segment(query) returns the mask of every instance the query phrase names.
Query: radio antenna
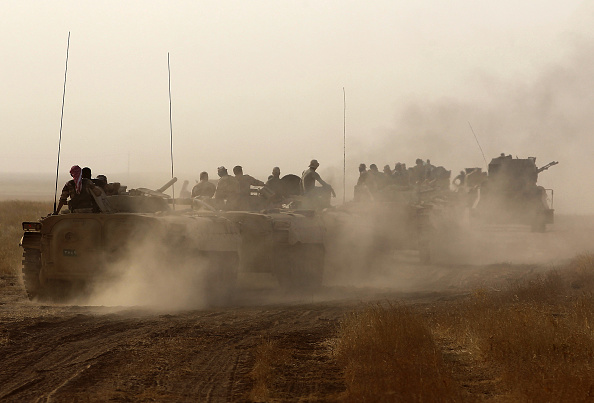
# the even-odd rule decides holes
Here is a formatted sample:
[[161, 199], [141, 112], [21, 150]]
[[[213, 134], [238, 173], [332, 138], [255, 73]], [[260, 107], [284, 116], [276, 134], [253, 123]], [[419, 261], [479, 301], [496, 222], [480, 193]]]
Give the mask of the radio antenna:
[[[167, 55], [168, 63], [168, 71], [169, 93], [169, 112], [170, 134], [170, 145], [171, 167], [171, 176], [173, 180], [174, 174], [174, 166], [173, 151], [172, 128], [172, 112], [171, 89], [171, 81], [170, 66], [170, 62], [169, 51]], [[173, 209], [175, 209], [175, 188], [172, 184], [173, 202]]]
[[62, 102], [60, 123], [59, 136], [58, 154], [57, 159], [57, 164], [55, 186], [55, 192], [54, 201], [53, 212], [56, 213], [57, 203], [57, 193], [59, 173], [60, 158], [61, 146], [61, 142], [63, 122], [65, 95], [66, 86], [67, 70], [69, 49], [70, 30], [68, 33], [67, 46], [65, 68], [64, 81]]
[[345, 203], [346, 195], [346, 94], [344, 86], [343, 88], [343, 204]]
[[488, 164], [481, 146], [475, 133], [469, 121], [468, 120], [468, 124], [473, 134], [479, 148], [483, 157], [485, 164], [488, 170]]

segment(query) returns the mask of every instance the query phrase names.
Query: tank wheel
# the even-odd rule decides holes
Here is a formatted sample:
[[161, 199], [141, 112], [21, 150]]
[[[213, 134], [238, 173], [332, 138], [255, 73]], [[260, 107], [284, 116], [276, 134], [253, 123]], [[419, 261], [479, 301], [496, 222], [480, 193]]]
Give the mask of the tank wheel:
[[286, 258], [281, 260], [276, 269], [276, 274], [280, 284], [284, 288], [288, 290], [302, 290], [306, 289], [310, 290], [318, 288], [322, 285], [325, 252], [324, 246], [319, 244], [297, 244], [286, 249]]
[[29, 300], [32, 300], [41, 294], [42, 288], [40, 281], [41, 261], [41, 251], [38, 249], [25, 248], [23, 253], [22, 270], [23, 278], [25, 287]]

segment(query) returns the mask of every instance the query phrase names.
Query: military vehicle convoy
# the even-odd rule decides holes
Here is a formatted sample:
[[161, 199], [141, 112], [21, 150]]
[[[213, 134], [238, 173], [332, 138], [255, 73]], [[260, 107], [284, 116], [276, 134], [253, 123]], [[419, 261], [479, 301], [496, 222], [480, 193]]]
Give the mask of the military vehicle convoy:
[[538, 174], [559, 163], [554, 161], [540, 168], [536, 167], [536, 158], [532, 157], [524, 158], [514, 158], [510, 155], [503, 155], [492, 159], [488, 167], [488, 173], [484, 181], [480, 185], [478, 197], [471, 212], [473, 220], [483, 223], [496, 223], [523, 224], [530, 225], [532, 230], [538, 232], [545, 232], [547, 224], [554, 224], [553, 193], [552, 189], [545, 189], [537, 184]]
[[[520, 159], [503, 155], [490, 161], [488, 172], [475, 175], [476, 183], [469, 192], [452, 192], [447, 186], [422, 184], [411, 186], [390, 185], [375, 193], [374, 199], [347, 203], [333, 208], [304, 209], [296, 175], [286, 175], [285, 187], [288, 198], [273, 208], [264, 200], [268, 192], [262, 188], [251, 205], [263, 209], [256, 211], [218, 211], [207, 202], [195, 199], [189, 201], [193, 208], [172, 210], [170, 197], [162, 193], [175, 179], [156, 191], [144, 188], [134, 189], [98, 200], [103, 213], [74, 213], [48, 216], [37, 221], [23, 223], [23, 276], [28, 298], [49, 299], [59, 297], [66, 291], [81, 291], [94, 280], [119, 275], [112, 270], [118, 263], [134, 258], [144, 244], [151, 242], [161, 248], [166, 261], [207, 267], [206, 293], [214, 297], [232, 294], [238, 273], [270, 273], [285, 290], [312, 290], [322, 285], [325, 264], [365, 267], [381, 256], [396, 250], [418, 250], [421, 263], [428, 263], [443, 251], [443, 242], [459, 223], [461, 210], [470, 208], [471, 218], [483, 222], [506, 222], [531, 224], [533, 231], [544, 231], [546, 225], [553, 222], [552, 192], [537, 185], [538, 174], [558, 163], [554, 161], [538, 169], [534, 158]], [[327, 249], [333, 257], [329, 263], [326, 257]], [[469, 203], [468, 197], [476, 194], [478, 198]]]
[[117, 263], [132, 259], [144, 250], [159, 247], [162, 261], [179, 263], [181, 259], [186, 263], [199, 265], [207, 277], [208, 285], [204, 291], [218, 297], [220, 290], [231, 290], [236, 278], [239, 261], [240, 234], [237, 226], [226, 218], [211, 212], [196, 213], [189, 210], [182, 212], [172, 212], [163, 193], [164, 187], [156, 191], [137, 189], [126, 193], [103, 198], [114, 212], [110, 213], [73, 213], [48, 216], [37, 221], [23, 223], [24, 234], [20, 244], [23, 248], [23, 276], [26, 290], [30, 299], [62, 299], [84, 291], [86, 287], [96, 281], [122, 274], [113, 271]]

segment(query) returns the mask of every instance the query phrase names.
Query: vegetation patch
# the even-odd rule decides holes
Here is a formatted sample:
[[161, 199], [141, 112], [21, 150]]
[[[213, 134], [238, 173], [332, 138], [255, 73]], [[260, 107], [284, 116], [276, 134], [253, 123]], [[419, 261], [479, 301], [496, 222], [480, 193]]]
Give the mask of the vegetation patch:
[[0, 274], [18, 275], [21, 266], [22, 250], [19, 246], [19, 242], [23, 234], [22, 225], [22, 221], [34, 221], [48, 214], [52, 211], [52, 204], [48, 202], [16, 201], [0, 201]]
[[336, 359], [344, 369], [347, 389], [345, 399], [350, 401], [459, 401], [460, 393], [443, 361], [441, 353], [428, 326], [420, 315], [416, 314], [409, 308], [401, 304], [369, 305], [364, 310], [347, 315], [341, 323], [335, 350]]

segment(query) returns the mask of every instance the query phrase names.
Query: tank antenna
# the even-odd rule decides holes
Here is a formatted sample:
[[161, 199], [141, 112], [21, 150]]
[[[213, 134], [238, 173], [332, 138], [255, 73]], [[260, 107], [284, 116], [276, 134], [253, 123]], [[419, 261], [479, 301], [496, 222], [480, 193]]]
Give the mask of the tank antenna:
[[485, 164], [488, 170], [488, 164], [484, 153], [476, 135], [469, 121], [468, 120], [468, 124], [473, 134], [479, 148], [483, 157]]
[[55, 214], [57, 206], [57, 193], [59, 173], [60, 158], [61, 146], [61, 142], [63, 122], [63, 117], [65, 98], [66, 83], [67, 73], [67, 69], [69, 49], [70, 30], [68, 33], [67, 46], [65, 68], [64, 81], [62, 102], [60, 123], [59, 136], [59, 144], [58, 149], [57, 164], [55, 186], [55, 191], [53, 211]]
[[344, 86], [343, 88], [343, 204], [345, 204], [346, 194], [346, 94]]
[[[172, 128], [172, 112], [171, 89], [171, 81], [170, 66], [170, 62], [169, 51], [167, 55], [168, 61], [168, 71], [169, 93], [169, 112], [170, 134], [170, 144], [171, 166], [171, 176], [173, 180], [174, 174], [174, 166], [173, 151]], [[174, 185], [172, 185], [173, 203], [173, 208], [175, 211], [175, 194]]]

